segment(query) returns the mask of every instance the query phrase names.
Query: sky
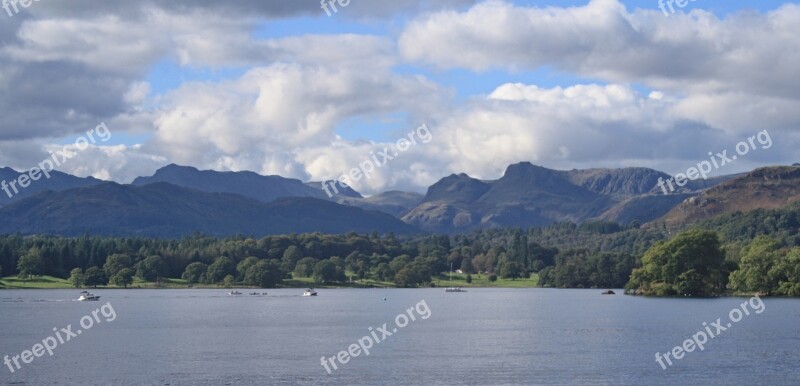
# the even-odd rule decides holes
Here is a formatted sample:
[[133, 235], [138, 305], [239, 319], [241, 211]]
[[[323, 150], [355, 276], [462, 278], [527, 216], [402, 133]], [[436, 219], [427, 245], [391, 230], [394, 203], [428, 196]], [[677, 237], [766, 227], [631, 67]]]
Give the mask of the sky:
[[[734, 155], [737, 143], [758, 137], [749, 151], [711, 173], [729, 175], [762, 166], [795, 163], [800, 142], [800, 4], [784, 1], [690, 0], [683, 8], [671, 2], [600, 0], [585, 1], [353, 0], [323, 9], [319, 0], [271, 1], [149, 0], [50, 0], [0, 11], [0, 165], [26, 171], [65, 146], [74, 156], [58, 168], [63, 172], [125, 183], [172, 163], [222, 171], [249, 171], [313, 181], [336, 179], [358, 167], [366, 177], [349, 182], [365, 196], [388, 190], [420, 191], [451, 173], [464, 173], [479, 179], [498, 179], [510, 164], [526, 161], [553, 169], [647, 167], [676, 175], [724, 151]], [[74, 143], [102, 122], [112, 132], [108, 140], [80, 147]], [[411, 138], [404, 152], [396, 149], [397, 142]], [[422, 124], [431, 135], [422, 141]]]

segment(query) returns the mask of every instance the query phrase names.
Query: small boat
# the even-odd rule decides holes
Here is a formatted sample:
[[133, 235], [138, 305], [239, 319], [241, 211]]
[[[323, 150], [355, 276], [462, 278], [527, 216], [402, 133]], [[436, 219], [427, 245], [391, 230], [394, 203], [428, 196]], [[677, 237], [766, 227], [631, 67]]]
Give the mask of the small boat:
[[260, 296], [267, 295], [267, 292], [260, 293], [258, 292], [252, 292], [254, 293], [250, 293], [250, 295], [255, 296]]
[[233, 291], [229, 292], [229, 295], [242, 295], [242, 293], [237, 291]]
[[612, 290], [609, 290], [602, 292], [602, 295], [615, 295], [616, 293]]
[[450, 287], [445, 289], [445, 292], [467, 292], [467, 291], [459, 287]]
[[312, 288], [308, 288], [304, 293], [303, 296], [305, 297], [314, 296], [318, 296], [317, 292]]
[[100, 296], [95, 295], [87, 291], [82, 291], [80, 296], [77, 301], [99, 301], [100, 297]]

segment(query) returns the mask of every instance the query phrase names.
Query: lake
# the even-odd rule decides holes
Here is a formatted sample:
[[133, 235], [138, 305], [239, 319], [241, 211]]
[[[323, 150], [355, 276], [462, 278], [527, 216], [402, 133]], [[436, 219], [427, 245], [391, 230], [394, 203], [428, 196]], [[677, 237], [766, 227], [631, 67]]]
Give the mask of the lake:
[[[800, 299], [764, 299], [760, 315], [752, 308], [729, 328], [731, 309], [740, 309], [746, 298], [690, 299], [665, 299], [600, 295], [601, 290], [507, 289], [470, 289], [465, 293], [445, 293], [443, 289], [322, 289], [317, 297], [303, 297], [300, 289], [265, 290], [269, 296], [230, 295], [224, 290], [97, 290], [100, 302], [76, 302], [79, 290], [0, 290], [0, 355], [14, 357], [52, 336], [47, 345], [57, 341], [56, 330], [64, 342], [37, 357], [25, 357], [32, 362], [0, 367], [0, 383], [20, 385], [81, 384], [142, 385], [314, 385], [318, 384], [397, 385], [572, 384], [649, 385], [702, 384], [737, 385], [800, 385]], [[720, 318], [726, 330], [704, 344], [704, 350], [680, 353], [665, 370], [655, 359], [656, 352], [667, 353]], [[329, 373], [320, 358], [331, 358], [348, 349], [353, 351], [326, 363]], [[383, 336], [383, 323], [391, 336]]]

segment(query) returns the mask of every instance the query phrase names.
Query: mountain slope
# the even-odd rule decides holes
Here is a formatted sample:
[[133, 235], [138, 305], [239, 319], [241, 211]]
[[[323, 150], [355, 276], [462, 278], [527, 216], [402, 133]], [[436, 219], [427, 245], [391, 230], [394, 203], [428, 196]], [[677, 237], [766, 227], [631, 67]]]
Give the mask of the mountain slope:
[[[9, 185], [8, 190], [12, 194], [12, 198], [4, 191], [0, 189], [0, 207], [6, 206], [13, 202], [26, 198], [47, 190], [58, 191], [101, 184], [103, 181], [91, 177], [83, 178], [56, 171], [49, 171], [50, 178], [46, 178], [43, 174], [38, 181], [31, 181], [30, 185], [26, 188], [20, 188], [17, 184], [18, 193], [16, 193]], [[21, 173], [9, 168], [0, 168], [0, 181], [5, 181], [9, 183], [19, 177]]]
[[792, 166], [771, 167], [760, 168], [741, 177], [733, 179], [712, 188], [695, 197], [689, 198], [671, 210], [659, 220], [672, 224], [687, 224], [721, 215], [738, 211], [745, 212], [757, 209], [776, 209], [800, 200], [800, 167]]
[[25, 234], [52, 234], [66, 236], [75, 236], [85, 234], [113, 236], [179, 237], [198, 232], [215, 236], [226, 236], [238, 234], [258, 235], [317, 232], [330, 233], [365, 232], [377, 231], [381, 233], [393, 232], [401, 234], [418, 232], [414, 228], [385, 213], [367, 211], [313, 198], [284, 198], [267, 204], [237, 195], [222, 193], [208, 193], [164, 183], [155, 183], [140, 187], [105, 183], [97, 186], [57, 192], [45, 192], [0, 209], [0, 234], [20, 233]]
[[337, 202], [341, 204], [355, 206], [367, 210], [375, 210], [390, 214], [399, 218], [406, 212], [412, 208], [416, 207], [423, 199], [423, 195], [413, 192], [390, 191], [366, 198], [359, 198], [349, 197], [337, 198]]
[[283, 197], [312, 197], [322, 199], [327, 199], [327, 195], [321, 189], [317, 189], [298, 180], [275, 176], [263, 176], [253, 172], [221, 172], [209, 170], [201, 171], [195, 168], [171, 164], [158, 170], [153, 176], [136, 178], [131, 185], [142, 186], [158, 182], [164, 182], [184, 187], [212, 193], [231, 193], [268, 203]]

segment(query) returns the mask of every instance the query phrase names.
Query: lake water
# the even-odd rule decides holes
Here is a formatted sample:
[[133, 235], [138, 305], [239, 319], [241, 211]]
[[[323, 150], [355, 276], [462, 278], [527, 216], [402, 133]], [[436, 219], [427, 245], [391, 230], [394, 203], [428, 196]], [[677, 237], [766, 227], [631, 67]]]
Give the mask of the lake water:
[[[97, 290], [101, 302], [76, 302], [77, 290], [0, 290], [0, 355], [17, 356], [71, 323], [71, 333], [82, 332], [39, 357], [12, 373], [6, 365], [0, 366], [0, 384], [31, 385], [69, 384], [152, 385], [303, 385], [307, 384], [356, 385], [564, 384], [657, 385], [697, 384], [730, 385], [800, 385], [800, 299], [765, 299], [761, 315], [754, 312], [706, 343], [704, 351], [694, 350], [665, 370], [655, 361], [655, 352], [668, 352], [720, 317], [725, 326], [732, 308], [739, 308], [744, 298], [698, 299], [654, 299], [619, 295], [602, 297], [599, 290], [508, 289], [471, 289], [466, 293], [445, 293], [443, 289], [351, 289], [321, 290], [318, 297], [301, 297], [302, 289], [267, 290], [268, 296], [229, 296], [225, 290]], [[345, 365], [335, 360], [338, 368], [329, 374], [321, 364], [321, 356], [332, 357], [385, 324], [392, 335], [369, 349], [368, 357], [359, 348]], [[397, 314], [414, 315], [404, 328], [397, 328]], [[88, 315], [93, 325], [90, 329], [81, 329], [81, 318]], [[90, 315], [109, 301], [111, 305], [95, 318]]]

